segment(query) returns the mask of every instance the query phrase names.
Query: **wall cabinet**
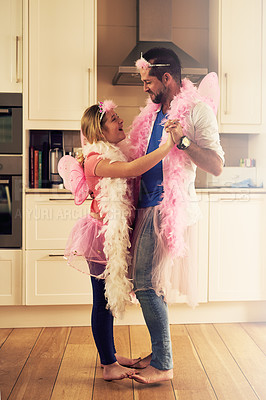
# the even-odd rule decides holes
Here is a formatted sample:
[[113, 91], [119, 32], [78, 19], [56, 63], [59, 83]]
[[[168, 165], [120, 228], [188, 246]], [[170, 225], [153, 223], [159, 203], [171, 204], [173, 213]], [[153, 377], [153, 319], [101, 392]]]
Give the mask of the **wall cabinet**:
[[28, 194], [26, 198], [26, 305], [87, 304], [92, 303], [92, 299], [90, 278], [69, 266], [63, 256], [66, 242], [72, 228], [76, 221], [89, 212], [90, 200], [86, 200], [81, 206], [76, 206], [73, 200], [73, 196], [68, 194], [62, 194], [58, 195], [54, 194]]
[[219, 77], [221, 93], [218, 119], [221, 133], [260, 133], [262, 118], [262, 54], [263, 50], [262, 35], [262, 30], [263, 0], [210, 0], [209, 5], [210, 14], [209, 27], [209, 42], [210, 46], [209, 53], [209, 69], [217, 72]]
[[22, 291], [22, 250], [15, 250], [0, 250], [0, 305], [22, 305], [22, 299], [21, 295]]
[[80, 129], [80, 119], [85, 108], [94, 103], [96, 99], [96, 35], [97, 29], [96, 0], [78, 0], [74, 1], [54, 0], [28, 0], [28, 13], [25, 17], [25, 24], [28, 29], [28, 64], [27, 68], [28, 90], [28, 114], [27, 119], [31, 121], [43, 121], [41, 125], [54, 130], [56, 121], [61, 121], [56, 128], [67, 129]]
[[265, 194], [226, 194], [222, 195], [210, 194], [210, 219], [209, 242], [209, 301], [237, 301], [266, 300], [266, 249], [265, 245], [266, 229], [266, 198]]
[[22, 92], [22, 0], [5, 0], [0, 2], [0, 52], [1, 56], [0, 71], [0, 92]]

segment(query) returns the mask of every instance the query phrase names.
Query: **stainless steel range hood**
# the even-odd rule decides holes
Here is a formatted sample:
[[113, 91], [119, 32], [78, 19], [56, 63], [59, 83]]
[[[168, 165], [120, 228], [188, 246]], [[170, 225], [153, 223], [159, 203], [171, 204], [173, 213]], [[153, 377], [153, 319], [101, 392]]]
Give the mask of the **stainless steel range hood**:
[[165, 47], [174, 50], [180, 59], [182, 68], [182, 77], [187, 76], [192, 82], [196, 83], [202, 79], [208, 72], [207, 67], [202, 66], [200, 63], [172, 42], [172, 0], [137, 0], [137, 44], [125, 59], [119, 67], [112, 81], [113, 85], [142, 85], [138, 71], [135, 65], [135, 61], [140, 58], [140, 54], [154, 47]]

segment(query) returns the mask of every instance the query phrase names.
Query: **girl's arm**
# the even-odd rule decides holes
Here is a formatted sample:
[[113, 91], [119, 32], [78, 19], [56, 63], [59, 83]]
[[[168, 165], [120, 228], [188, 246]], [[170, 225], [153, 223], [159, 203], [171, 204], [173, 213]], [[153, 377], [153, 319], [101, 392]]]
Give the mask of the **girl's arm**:
[[110, 163], [110, 160], [105, 159], [100, 161], [95, 168], [95, 175], [100, 177], [123, 178], [135, 177], [141, 175], [153, 167], [165, 157], [175, 144], [172, 139], [171, 134], [169, 134], [168, 138], [166, 143], [162, 145], [157, 149], [150, 153], [141, 157], [130, 162], [116, 162]]

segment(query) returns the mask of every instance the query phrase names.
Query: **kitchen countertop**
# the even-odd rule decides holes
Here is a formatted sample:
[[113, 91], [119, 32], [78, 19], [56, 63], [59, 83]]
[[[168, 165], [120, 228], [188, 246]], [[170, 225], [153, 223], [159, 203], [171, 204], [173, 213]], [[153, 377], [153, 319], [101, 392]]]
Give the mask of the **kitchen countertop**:
[[[226, 193], [248, 193], [257, 194], [255, 193], [262, 194], [266, 193], [266, 188], [242, 188], [222, 187], [218, 187], [216, 188], [196, 188], [196, 192], [199, 193], [221, 193], [219, 194]], [[26, 189], [25, 192], [27, 194], [47, 194], [45, 193], [54, 194], [68, 194], [72, 193], [69, 190], [65, 189], [57, 189], [41, 188], [37, 188], [35, 189]]]

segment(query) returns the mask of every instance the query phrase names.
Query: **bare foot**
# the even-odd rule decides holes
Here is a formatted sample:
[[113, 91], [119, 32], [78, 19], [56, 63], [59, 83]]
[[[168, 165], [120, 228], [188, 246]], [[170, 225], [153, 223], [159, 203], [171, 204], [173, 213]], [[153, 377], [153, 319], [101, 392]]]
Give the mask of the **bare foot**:
[[[117, 362], [122, 366], [127, 367], [132, 367], [136, 368], [134, 366], [137, 362], [141, 360], [141, 357], [140, 357], [136, 359], [129, 358], [121, 356], [116, 353], [115, 355], [116, 357]], [[104, 368], [104, 366], [105, 365], [101, 364], [101, 367]]]
[[132, 365], [133, 368], [139, 369], [143, 369], [147, 367], [150, 363], [152, 356], [152, 354], [149, 354], [149, 355], [139, 360], [139, 361], [137, 360], [135, 364]]
[[121, 356], [116, 353], [115, 355], [117, 360], [119, 364], [126, 367], [130, 367], [134, 366], [135, 369], [135, 367], [134, 365], [141, 360], [141, 357], [140, 357], [136, 359], [129, 358]]
[[173, 378], [173, 369], [167, 370], [160, 370], [155, 368], [150, 365], [143, 369], [140, 373], [129, 376], [129, 378], [133, 379], [138, 382], [145, 384], [148, 384], [160, 382], [169, 380]]
[[114, 380], [120, 380], [128, 377], [132, 375], [136, 375], [137, 373], [138, 372], [133, 369], [127, 368], [122, 366], [117, 362], [115, 362], [115, 363], [107, 365], [103, 365], [103, 377], [104, 379], [109, 381]]

